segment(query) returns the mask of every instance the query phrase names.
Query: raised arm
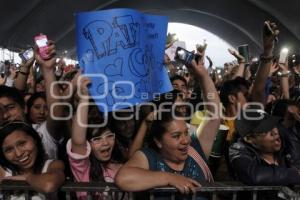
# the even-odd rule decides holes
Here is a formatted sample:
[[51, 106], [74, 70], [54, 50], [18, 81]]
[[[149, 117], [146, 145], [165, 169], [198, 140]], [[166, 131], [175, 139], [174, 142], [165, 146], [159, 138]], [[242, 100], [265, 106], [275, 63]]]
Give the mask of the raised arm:
[[31, 58], [20, 66], [20, 70], [19, 71], [16, 79], [15, 80], [14, 87], [21, 91], [25, 91], [26, 90], [27, 80], [30, 73], [30, 70], [33, 64], [34, 60], [34, 58]]
[[206, 104], [205, 106], [206, 110], [205, 115], [205, 119], [201, 125], [197, 128], [197, 134], [199, 141], [206, 156], [209, 157], [213, 143], [217, 133], [220, 123], [220, 99], [214, 84], [207, 71], [204, 66], [203, 60], [197, 63], [193, 59], [192, 67], [194, 74], [198, 79], [200, 83], [201, 89], [203, 93], [203, 100]]
[[[54, 105], [57, 103], [62, 102], [62, 100], [58, 98], [60, 95], [59, 88], [58, 84], [54, 84], [56, 79], [55, 77], [54, 70], [56, 63], [55, 52], [56, 54], [54, 42], [49, 40], [48, 43], [48, 51], [47, 51], [50, 58], [51, 59], [45, 60], [39, 55], [39, 54], [37, 46], [35, 48], [35, 57], [36, 61], [41, 67], [43, 76], [45, 81], [46, 93], [47, 103], [48, 109], [53, 111], [48, 115], [47, 122], [47, 129], [52, 137], [58, 140], [63, 137], [63, 136], [60, 130], [62, 129], [62, 125], [64, 124], [64, 121], [55, 120], [55, 118], [63, 117], [64, 115], [64, 106], [60, 105]], [[52, 85], [54, 83], [53, 88]], [[53, 110], [52, 108], [53, 105]]]
[[289, 79], [290, 71], [288, 69], [288, 64], [287, 62], [285, 63], [280, 64], [282, 63], [280, 63], [278, 64], [280, 69], [281, 74], [280, 76], [281, 80], [279, 81], [281, 82], [282, 96], [283, 99], [288, 99], [290, 98], [289, 89]]
[[[86, 139], [87, 127], [84, 126], [88, 124], [88, 111], [89, 99], [84, 97], [80, 95], [79, 105], [78, 106], [77, 111], [73, 120], [72, 127], [71, 141], [72, 147], [71, 146], [72, 152], [79, 154], [84, 155], [85, 155], [87, 150], [86, 145], [87, 140]], [[80, 80], [80, 86], [78, 86], [81, 92], [81, 94], [87, 97], [89, 93], [88, 94], [88, 89], [87, 87], [89, 83], [90, 85], [90, 80], [86, 77], [81, 77]]]
[[[263, 53], [260, 58], [260, 63], [254, 83], [251, 95], [254, 102], [259, 102], [265, 105], [265, 94], [264, 92], [266, 80], [267, 80], [270, 70], [272, 64], [273, 56], [274, 43], [275, 39], [279, 33], [279, 31], [275, 23], [271, 23], [267, 21], [267, 22], [264, 23], [263, 32]], [[271, 30], [268, 28], [270, 26]]]
[[149, 129], [154, 118], [155, 112], [150, 112], [142, 122], [134, 139], [129, 149], [129, 157], [130, 157], [138, 150], [140, 150], [143, 146], [145, 137], [148, 129]]
[[233, 79], [235, 79], [237, 77], [244, 77], [245, 65], [245, 58], [243, 56], [239, 55], [237, 51], [230, 49], [228, 49], [229, 53], [234, 56], [237, 60], [239, 64], [238, 68], [232, 78]]

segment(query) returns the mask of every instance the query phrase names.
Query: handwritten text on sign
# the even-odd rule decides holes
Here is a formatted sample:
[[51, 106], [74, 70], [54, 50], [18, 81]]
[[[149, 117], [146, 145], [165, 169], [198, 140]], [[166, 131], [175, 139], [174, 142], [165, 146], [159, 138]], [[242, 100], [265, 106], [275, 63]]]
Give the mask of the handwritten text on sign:
[[90, 77], [92, 84], [90, 88], [90, 93], [97, 103], [108, 107], [99, 106], [101, 111], [111, 111], [152, 100], [154, 94], [163, 93], [172, 89], [167, 73], [162, 64], [166, 37], [167, 25], [167, 18], [160, 16], [142, 14], [137, 11], [129, 9], [115, 9], [103, 11], [82, 13], [77, 14], [76, 21], [78, 60], [86, 75]]

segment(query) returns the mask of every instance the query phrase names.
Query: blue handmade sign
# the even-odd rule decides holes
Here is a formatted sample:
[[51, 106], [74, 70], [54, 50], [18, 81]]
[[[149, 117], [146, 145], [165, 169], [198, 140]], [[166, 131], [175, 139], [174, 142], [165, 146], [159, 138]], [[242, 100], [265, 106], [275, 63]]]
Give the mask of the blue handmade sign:
[[112, 9], [112, 10], [78, 13], [76, 16], [77, 52], [79, 63], [83, 70], [85, 75], [90, 77], [92, 84], [88, 91], [95, 100], [100, 110], [104, 112], [116, 110], [140, 103], [152, 100], [155, 95], [173, 90], [168, 76], [163, 64], [163, 59], [168, 21], [166, 17], [144, 14], [132, 9]]

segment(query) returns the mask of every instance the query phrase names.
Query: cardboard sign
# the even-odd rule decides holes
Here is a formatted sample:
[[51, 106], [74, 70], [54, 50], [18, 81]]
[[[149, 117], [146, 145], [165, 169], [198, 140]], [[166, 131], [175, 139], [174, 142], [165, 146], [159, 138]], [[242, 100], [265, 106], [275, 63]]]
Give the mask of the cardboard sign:
[[172, 87], [165, 69], [163, 66], [163, 59], [168, 21], [166, 17], [144, 14], [132, 9], [113, 9], [111, 10], [81, 13], [76, 14], [77, 48], [78, 60], [86, 76], [90, 77], [92, 84], [88, 90], [98, 105], [99, 109], [103, 112], [116, 110], [152, 100], [156, 94], [171, 91]]

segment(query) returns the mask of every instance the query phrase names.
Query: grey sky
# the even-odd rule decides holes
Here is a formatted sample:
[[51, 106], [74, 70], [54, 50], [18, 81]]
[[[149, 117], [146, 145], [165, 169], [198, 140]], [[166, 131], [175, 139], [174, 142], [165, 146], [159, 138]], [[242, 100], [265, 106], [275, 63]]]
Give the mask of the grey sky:
[[208, 43], [206, 54], [211, 57], [212, 60], [214, 64], [214, 66], [222, 66], [226, 62], [233, 61], [234, 57], [228, 53], [228, 48], [231, 48], [231, 45], [219, 37], [205, 30], [198, 27], [186, 24], [178, 23], [169, 23], [168, 28], [168, 33], [176, 33], [177, 38], [181, 41], [185, 41], [187, 50], [194, 50], [196, 49], [195, 45], [198, 44], [203, 44], [203, 40], [206, 39], [207, 45]]

